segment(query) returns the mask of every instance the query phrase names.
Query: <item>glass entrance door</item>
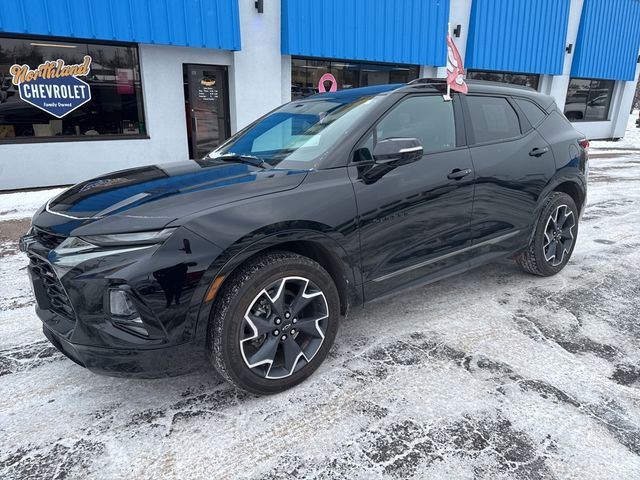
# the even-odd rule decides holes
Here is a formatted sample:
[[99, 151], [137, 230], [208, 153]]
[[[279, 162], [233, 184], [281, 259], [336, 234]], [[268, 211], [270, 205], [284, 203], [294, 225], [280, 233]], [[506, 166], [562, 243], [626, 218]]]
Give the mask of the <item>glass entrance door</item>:
[[227, 73], [227, 68], [223, 66], [189, 64], [184, 66], [184, 77], [185, 101], [190, 159], [200, 159], [209, 153], [230, 136]]

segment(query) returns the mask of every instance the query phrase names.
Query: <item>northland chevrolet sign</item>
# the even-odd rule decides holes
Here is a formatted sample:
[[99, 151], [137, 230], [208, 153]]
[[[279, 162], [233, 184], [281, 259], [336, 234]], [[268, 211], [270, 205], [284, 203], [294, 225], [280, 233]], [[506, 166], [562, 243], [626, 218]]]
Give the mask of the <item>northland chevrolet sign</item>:
[[64, 60], [48, 61], [40, 65], [36, 69], [32, 69], [27, 65], [14, 65], [9, 69], [12, 76], [12, 83], [18, 87], [20, 98], [38, 108], [56, 117], [61, 118], [88, 102], [91, 98], [90, 86], [78, 77], [85, 77], [89, 74], [92, 60], [91, 56], [85, 56], [83, 64], [66, 65]]

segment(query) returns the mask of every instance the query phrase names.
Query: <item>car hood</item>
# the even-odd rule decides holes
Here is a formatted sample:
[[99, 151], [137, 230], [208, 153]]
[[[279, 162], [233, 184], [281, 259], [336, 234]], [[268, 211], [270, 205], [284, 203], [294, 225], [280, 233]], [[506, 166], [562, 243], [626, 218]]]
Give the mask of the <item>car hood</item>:
[[51, 200], [38, 211], [32, 221], [33, 225], [62, 235], [78, 235], [142, 231], [159, 229], [195, 213], [236, 201], [295, 188], [302, 182], [306, 175], [307, 170], [273, 169], [263, 169], [248, 164], [212, 161], [188, 161], [123, 170], [83, 182], [70, 188]]

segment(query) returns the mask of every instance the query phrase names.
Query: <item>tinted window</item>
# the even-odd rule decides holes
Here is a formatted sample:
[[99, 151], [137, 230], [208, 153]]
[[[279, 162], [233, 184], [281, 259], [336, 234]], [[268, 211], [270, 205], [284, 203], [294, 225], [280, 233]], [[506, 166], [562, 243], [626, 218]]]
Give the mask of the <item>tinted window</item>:
[[332, 74], [336, 80], [338, 89], [340, 90], [373, 85], [395, 83], [406, 83], [419, 77], [419, 67], [414, 65], [368, 63], [355, 61], [312, 59], [293, 57], [292, 61], [291, 77], [292, 99], [297, 99], [318, 93], [318, 84], [321, 77], [327, 73]]
[[289, 168], [303, 167], [308, 168], [315, 162], [319, 161], [336, 143], [349, 134], [354, 124], [367, 115], [376, 105], [384, 100], [384, 96], [354, 97], [343, 96], [342, 98], [329, 98], [292, 102], [284, 105], [255, 122], [241, 134], [236, 134], [208, 155], [208, 159], [228, 155], [241, 155], [258, 157], [272, 165], [279, 165], [283, 163]]
[[468, 96], [467, 99], [471, 121], [471, 126], [477, 143], [506, 139], [518, 136], [521, 134], [518, 116], [507, 100], [501, 97], [492, 97]]
[[479, 70], [469, 70], [467, 73], [467, 78], [472, 79], [501, 82], [525, 86], [538, 90], [540, 75], [534, 74], [515, 73], [509, 72], [481, 71]]
[[610, 80], [601, 80], [579, 79], [572, 78], [568, 88], [564, 111], [567, 118], [572, 121], [600, 121], [607, 120], [614, 86], [614, 81]]
[[455, 147], [455, 125], [452, 101], [444, 101], [443, 96], [437, 96], [425, 96], [411, 97], [402, 101], [380, 121], [375, 131], [377, 141], [394, 137], [416, 138], [420, 140], [423, 146], [424, 152], [432, 152], [450, 149]]
[[546, 114], [534, 103], [527, 100], [521, 99], [516, 98], [515, 101], [522, 110], [532, 126], [535, 126], [541, 122], [545, 118]]
[[131, 136], [146, 134], [143, 112], [140, 71], [136, 46], [117, 44], [101, 44], [0, 37], [0, 142], [8, 138], [16, 141], [36, 137], [52, 137], [73, 139], [88, 136]]

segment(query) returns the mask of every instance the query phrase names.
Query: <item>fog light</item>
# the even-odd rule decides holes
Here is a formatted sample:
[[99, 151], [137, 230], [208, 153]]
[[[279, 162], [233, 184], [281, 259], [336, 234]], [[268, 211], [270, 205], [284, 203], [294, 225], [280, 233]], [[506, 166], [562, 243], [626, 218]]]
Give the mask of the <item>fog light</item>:
[[125, 317], [130, 317], [137, 313], [137, 312], [131, 300], [125, 291], [121, 290], [110, 290], [110, 313], [113, 315]]
[[113, 289], [109, 291], [109, 307], [111, 315], [118, 318], [114, 318], [120, 326], [130, 330], [135, 333], [148, 336], [148, 332], [143, 323], [130, 297], [126, 291], [117, 289]]

